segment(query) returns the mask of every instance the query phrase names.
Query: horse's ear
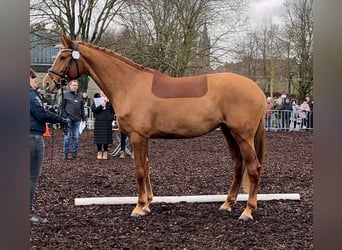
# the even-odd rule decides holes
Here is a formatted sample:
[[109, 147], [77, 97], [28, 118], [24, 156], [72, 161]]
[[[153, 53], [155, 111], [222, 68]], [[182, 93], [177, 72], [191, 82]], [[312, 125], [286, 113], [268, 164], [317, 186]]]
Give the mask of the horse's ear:
[[66, 35], [62, 34], [60, 34], [59, 38], [61, 43], [65, 49], [66, 48], [73, 49], [74, 45], [73, 41], [69, 39]]

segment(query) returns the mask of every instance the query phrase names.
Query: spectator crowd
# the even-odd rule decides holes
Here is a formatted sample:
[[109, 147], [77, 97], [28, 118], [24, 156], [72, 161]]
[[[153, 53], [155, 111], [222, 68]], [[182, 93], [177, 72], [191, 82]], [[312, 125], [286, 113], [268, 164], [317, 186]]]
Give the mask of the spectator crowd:
[[308, 95], [300, 105], [296, 99], [291, 99], [285, 96], [281, 96], [276, 98], [268, 97], [266, 98], [266, 102], [265, 125], [266, 131], [276, 131], [281, 130], [290, 131], [309, 130], [313, 129], [313, 101]]

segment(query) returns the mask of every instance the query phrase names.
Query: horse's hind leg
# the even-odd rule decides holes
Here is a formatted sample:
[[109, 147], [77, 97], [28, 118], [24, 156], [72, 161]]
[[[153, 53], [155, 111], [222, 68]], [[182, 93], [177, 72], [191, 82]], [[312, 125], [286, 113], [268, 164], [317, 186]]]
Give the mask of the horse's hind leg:
[[[261, 168], [261, 164], [260, 164], [254, 148], [254, 137], [246, 135], [244, 136], [236, 132], [232, 132], [233, 137], [235, 138], [240, 148], [243, 160], [244, 167], [243, 171], [247, 171], [249, 182], [249, 195], [246, 208], [241, 215], [239, 219], [248, 220], [250, 219], [253, 220], [252, 211], [256, 209], [257, 205], [257, 194], [260, 177]], [[244, 138], [251, 138], [248, 140]], [[244, 186], [248, 186], [245, 183]]]
[[231, 206], [236, 202], [237, 196], [239, 192], [240, 187], [243, 174], [243, 160], [242, 156], [240, 152], [240, 148], [235, 140], [232, 136], [230, 130], [225, 126], [221, 126], [221, 129], [226, 139], [231, 157], [232, 157], [233, 179], [231, 185], [229, 189], [227, 198], [225, 202], [221, 205], [220, 210], [224, 210], [231, 211]]
[[131, 215], [134, 216], [142, 216], [147, 214], [150, 212], [149, 205], [153, 197], [149, 174], [149, 170], [148, 153], [148, 139], [142, 137], [137, 134], [133, 134], [130, 138], [134, 151], [135, 170], [135, 174], [137, 179], [138, 187], [138, 202]]

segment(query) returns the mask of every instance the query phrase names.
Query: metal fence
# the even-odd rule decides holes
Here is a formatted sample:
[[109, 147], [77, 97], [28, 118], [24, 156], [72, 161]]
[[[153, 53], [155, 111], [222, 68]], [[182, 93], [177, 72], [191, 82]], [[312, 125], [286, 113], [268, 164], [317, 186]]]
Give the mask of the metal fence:
[[289, 131], [312, 130], [313, 130], [313, 111], [311, 111], [307, 112], [298, 110], [294, 111], [278, 110], [274, 110], [270, 115], [265, 117], [265, 129], [268, 131], [275, 131], [282, 130]]
[[[265, 127], [266, 131], [296, 131], [313, 130], [313, 111], [306, 112], [296, 111], [274, 110], [269, 117], [265, 117]], [[94, 117], [90, 108], [87, 116], [87, 128], [92, 129], [94, 128]]]

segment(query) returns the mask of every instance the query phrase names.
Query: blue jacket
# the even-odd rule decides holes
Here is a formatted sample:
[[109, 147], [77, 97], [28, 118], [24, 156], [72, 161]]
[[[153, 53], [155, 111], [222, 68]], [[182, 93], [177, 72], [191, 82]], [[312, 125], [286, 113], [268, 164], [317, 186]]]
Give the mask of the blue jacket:
[[62, 117], [47, 110], [45, 108], [38, 92], [30, 86], [30, 134], [41, 135], [45, 132], [46, 127], [46, 123], [59, 123], [63, 121]]

